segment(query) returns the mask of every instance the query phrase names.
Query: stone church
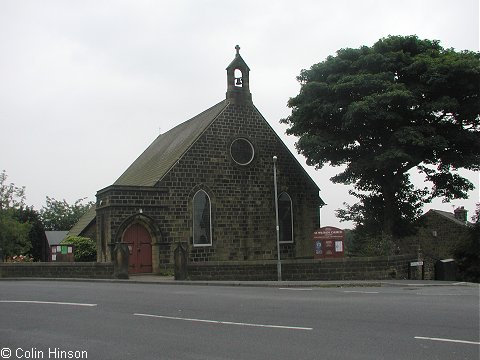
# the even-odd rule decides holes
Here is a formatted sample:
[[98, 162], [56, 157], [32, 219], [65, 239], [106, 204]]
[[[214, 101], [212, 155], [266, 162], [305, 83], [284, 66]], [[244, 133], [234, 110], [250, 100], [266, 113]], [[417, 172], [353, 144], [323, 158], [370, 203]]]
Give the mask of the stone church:
[[98, 262], [111, 261], [113, 248], [117, 242], [127, 243], [130, 251], [129, 264], [131, 273], [157, 273], [173, 266], [173, 251], [180, 242], [186, 248], [189, 262], [264, 260], [276, 259], [277, 253], [276, 211], [274, 185], [273, 156], [277, 157], [278, 210], [281, 258], [313, 258], [311, 234], [319, 225], [319, 207], [323, 206], [318, 187], [253, 104], [250, 89], [249, 68], [241, 56], [237, 45], [235, 58], [227, 67], [227, 87], [226, 98], [191, 119], [160, 135], [153, 142], [112, 185], [97, 192], [96, 211], [91, 211], [71, 230], [70, 235], [88, 235], [97, 239]]

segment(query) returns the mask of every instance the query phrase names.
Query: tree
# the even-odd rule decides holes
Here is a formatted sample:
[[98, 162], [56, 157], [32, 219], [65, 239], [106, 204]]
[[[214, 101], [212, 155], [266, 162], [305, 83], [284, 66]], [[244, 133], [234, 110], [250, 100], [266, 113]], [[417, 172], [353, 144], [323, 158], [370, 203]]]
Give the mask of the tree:
[[461, 242], [455, 250], [455, 257], [458, 267], [458, 274], [459, 280], [474, 282], [480, 282], [480, 203], [477, 203], [475, 214], [472, 218], [473, 224], [469, 231], [470, 233], [468, 238]]
[[65, 199], [61, 201], [46, 196], [46, 205], [40, 211], [40, 216], [46, 230], [55, 230], [62, 231], [71, 229], [93, 204], [93, 202], [88, 202], [83, 205], [84, 198], [76, 200], [72, 205], [67, 203]]
[[[366, 232], [387, 237], [401, 236], [406, 226], [419, 216], [422, 205], [439, 196], [446, 201], [457, 198], [466, 198], [473, 185], [455, 171], [460, 168], [480, 170], [480, 61], [480, 54], [468, 51], [459, 52], [441, 47], [438, 41], [422, 40], [415, 36], [390, 36], [377, 42], [371, 47], [364, 46], [357, 49], [343, 49], [307, 70], [302, 70], [298, 79], [301, 85], [300, 94], [289, 100], [288, 105], [292, 110], [291, 115], [281, 121], [289, 125], [287, 133], [298, 136], [297, 148], [307, 159], [308, 164], [321, 168], [328, 163], [334, 166], [345, 166], [344, 170], [332, 178], [333, 182], [354, 185], [352, 193], [360, 198], [360, 202], [338, 213], [343, 220], [353, 220]], [[410, 173], [416, 169], [432, 184], [431, 188], [415, 188], [410, 181]]]
[[27, 223], [30, 225], [30, 229], [28, 233], [28, 238], [31, 245], [31, 248], [29, 252], [33, 258], [37, 261], [47, 261], [49, 252], [48, 249], [48, 245], [45, 233], [45, 230], [41, 220], [38, 212], [31, 207], [26, 207], [17, 209], [12, 213], [15, 219], [22, 223]]
[[474, 282], [480, 282], [480, 222], [477, 221], [470, 229], [469, 237], [462, 241], [455, 250], [454, 255], [457, 262], [459, 280]]
[[62, 240], [61, 244], [68, 245], [75, 245], [74, 252], [74, 260], [77, 262], [89, 262], [96, 261], [96, 243], [92, 239], [84, 237], [76, 236], [70, 236]]
[[28, 223], [23, 223], [17, 220], [13, 215], [13, 211], [9, 209], [10, 210], [5, 210], [0, 213], [0, 247], [6, 257], [10, 257], [22, 254], [27, 254], [30, 250], [32, 246], [29, 237], [29, 233], [31, 229], [31, 225]]
[[25, 201], [25, 187], [16, 187], [13, 183], [7, 184], [8, 177], [4, 169], [0, 174], [0, 247], [6, 257], [11, 256], [25, 254], [31, 249], [31, 242], [29, 238], [29, 234], [32, 226], [27, 222], [20, 221], [17, 217], [18, 211], [26, 208]]
[[0, 210], [7, 210], [13, 208], [19, 208], [26, 207], [25, 202], [26, 197], [25, 192], [25, 187], [16, 187], [14, 183], [7, 184], [7, 179], [8, 177], [4, 169], [0, 174]]

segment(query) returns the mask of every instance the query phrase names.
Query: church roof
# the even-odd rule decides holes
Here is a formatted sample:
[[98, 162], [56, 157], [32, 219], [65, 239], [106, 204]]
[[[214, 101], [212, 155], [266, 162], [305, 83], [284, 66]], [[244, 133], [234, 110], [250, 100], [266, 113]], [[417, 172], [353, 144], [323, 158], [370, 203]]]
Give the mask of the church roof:
[[195, 142], [224, 109], [228, 106], [228, 102], [224, 100], [217, 104], [165, 133], [158, 136], [153, 142], [130, 166], [117, 180], [113, 185], [126, 186], [154, 186], [175, 164], [183, 155]]
[[79, 236], [96, 217], [96, 206], [94, 205], [88, 209], [85, 213], [78, 221], [68, 232], [65, 236]]

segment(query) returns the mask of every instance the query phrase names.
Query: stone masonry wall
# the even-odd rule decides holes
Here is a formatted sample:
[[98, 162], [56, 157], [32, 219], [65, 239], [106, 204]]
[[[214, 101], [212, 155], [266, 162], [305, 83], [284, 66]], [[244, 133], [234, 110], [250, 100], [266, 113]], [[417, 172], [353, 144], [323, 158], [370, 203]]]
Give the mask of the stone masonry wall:
[[[402, 256], [362, 258], [329, 259], [315, 260], [282, 260], [282, 280], [289, 281], [366, 280], [401, 279], [408, 279], [409, 263], [416, 260], [416, 256], [406, 255]], [[242, 262], [216, 262], [190, 263], [187, 268], [189, 280], [206, 280], [271, 281], [277, 280], [277, 268], [276, 261], [246, 261]]]
[[170, 209], [169, 202], [168, 190], [163, 188], [112, 186], [97, 192], [97, 261], [112, 261], [112, 253], [115, 243], [122, 241], [122, 234], [133, 220], [142, 223], [150, 232], [152, 240], [152, 252], [154, 256], [152, 263], [155, 272], [161, 271], [161, 264], [170, 264], [170, 248], [171, 240], [167, 241], [170, 229], [166, 217]]
[[37, 262], [33, 263], [0, 263], [0, 278], [24, 277], [53, 278], [87, 278], [108, 279], [113, 278], [114, 268], [113, 263], [97, 263], [93, 262], [79, 263], [56, 263], [48, 262], [46, 263]]

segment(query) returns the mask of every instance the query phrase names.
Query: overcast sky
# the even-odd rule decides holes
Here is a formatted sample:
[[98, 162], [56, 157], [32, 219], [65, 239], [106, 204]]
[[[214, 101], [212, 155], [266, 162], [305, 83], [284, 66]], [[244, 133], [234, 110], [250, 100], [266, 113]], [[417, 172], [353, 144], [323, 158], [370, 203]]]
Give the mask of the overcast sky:
[[[27, 203], [39, 209], [44, 205], [46, 195], [71, 202], [84, 197], [94, 201], [96, 191], [112, 184], [158, 135], [187, 120], [225, 98], [226, 86], [226, 66], [234, 59], [236, 43], [241, 46], [240, 53], [250, 68], [250, 87], [255, 105], [295, 155], [295, 138], [285, 135], [286, 127], [278, 121], [290, 114], [286, 101], [300, 91], [296, 78], [301, 70], [321, 61], [341, 48], [371, 45], [387, 35], [417, 35], [421, 38], [440, 40], [443, 47], [479, 51], [479, 0], [309, 0], [241, 1], [219, 0], [162, 1], [40, 0], [36, 1], [0, 0], [0, 170], [6, 170], [10, 182], [26, 187]], [[328, 204], [322, 211], [322, 224], [351, 228], [351, 224], [339, 223], [333, 212], [345, 202], [353, 204], [356, 199], [348, 195], [348, 186], [332, 184], [329, 179], [339, 171], [335, 168], [316, 169], [306, 166], [302, 156], [296, 155], [320, 188], [323, 200]], [[477, 187], [468, 200], [458, 200], [449, 205], [438, 201], [426, 207], [452, 211], [453, 206], [465, 205], [471, 216], [479, 197], [479, 173], [467, 172], [467, 176]]]

